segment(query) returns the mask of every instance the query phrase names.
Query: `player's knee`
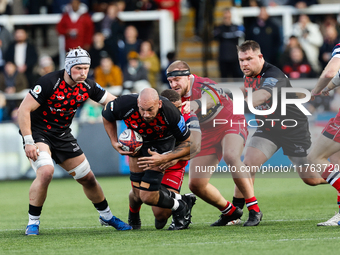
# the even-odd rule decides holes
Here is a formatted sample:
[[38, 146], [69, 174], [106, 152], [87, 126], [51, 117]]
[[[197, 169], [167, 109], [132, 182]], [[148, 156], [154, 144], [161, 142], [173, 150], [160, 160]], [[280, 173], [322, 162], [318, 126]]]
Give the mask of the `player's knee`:
[[156, 191], [150, 192], [152, 191], [142, 190], [140, 192], [140, 198], [142, 202], [148, 205], [156, 205], [158, 200], [158, 193]]
[[52, 180], [54, 171], [54, 167], [50, 165], [47, 165], [40, 167], [38, 171], [37, 172], [37, 179], [39, 180], [40, 184], [44, 186], [48, 186], [49, 184]]
[[[74, 179], [77, 180], [87, 181], [90, 182], [94, 180], [95, 182], [95, 178], [93, 174], [92, 175], [88, 175], [91, 171], [90, 165], [86, 158], [85, 159], [85, 160], [80, 164], [76, 167], [68, 171], [67, 171], [69, 175], [73, 176]], [[85, 177], [87, 178], [84, 178]]]
[[238, 161], [242, 160], [240, 159], [240, 155], [236, 155], [238, 154], [234, 152], [236, 151], [227, 151], [223, 154], [223, 158], [227, 165], [237, 165]]
[[35, 172], [37, 172], [37, 170], [43, 167], [44, 173], [47, 174], [52, 172], [52, 176], [53, 175], [54, 167], [53, 161], [50, 154], [49, 153], [45, 151], [41, 151], [36, 161], [30, 160], [31, 164], [32, 167]]
[[317, 178], [302, 178], [303, 182], [308, 185], [311, 186], [316, 186], [320, 184], [320, 180]]
[[189, 188], [191, 191], [192, 192], [195, 194], [200, 194], [204, 188], [204, 187], [201, 183], [196, 180], [198, 179], [191, 179], [189, 182]]

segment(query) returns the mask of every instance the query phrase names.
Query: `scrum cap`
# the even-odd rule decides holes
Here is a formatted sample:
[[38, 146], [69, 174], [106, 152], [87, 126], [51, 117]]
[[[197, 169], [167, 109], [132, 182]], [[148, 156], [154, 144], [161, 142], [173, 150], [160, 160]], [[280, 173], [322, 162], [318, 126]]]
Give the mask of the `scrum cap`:
[[70, 50], [67, 54], [65, 60], [65, 69], [68, 74], [71, 75], [71, 68], [76, 65], [88, 64], [89, 66], [91, 63], [91, 59], [89, 53], [85, 50], [79, 47], [78, 48]]

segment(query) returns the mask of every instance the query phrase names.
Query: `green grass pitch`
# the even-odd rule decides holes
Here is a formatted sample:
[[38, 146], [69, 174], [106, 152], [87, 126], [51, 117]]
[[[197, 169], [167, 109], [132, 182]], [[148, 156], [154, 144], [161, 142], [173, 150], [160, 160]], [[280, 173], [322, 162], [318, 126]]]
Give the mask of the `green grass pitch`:
[[[158, 230], [154, 229], [154, 218], [149, 206], [143, 205], [141, 211], [142, 229], [133, 231], [118, 231], [113, 228], [100, 226], [97, 211], [83, 193], [81, 186], [72, 179], [54, 179], [49, 188], [48, 197], [42, 212], [39, 236], [25, 236], [24, 231], [27, 223], [28, 199], [28, 192], [31, 180], [10, 181], [0, 182], [0, 254], [147, 254], [301, 254], [338, 254], [340, 246], [340, 227], [317, 227], [316, 223], [329, 219], [338, 209], [336, 203], [336, 192], [331, 186], [327, 185], [312, 187], [305, 185], [296, 175], [295, 178], [256, 178], [255, 188], [256, 194], [260, 207], [264, 214], [263, 220], [259, 226], [246, 228], [241, 226], [213, 227], [208, 226], [219, 217], [219, 211], [199, 199], [193, 209], [193, 223], [188, 230], [176, 231]], [[130, 183], [127, 176], [121, 177], [105, 177], [98, 178], [114, 215], [127, 222], [128, 212], [128, 193], [130, 189]], [[211, 183], [215, 185], [227, 199], [231, 200], [233, 192], [233, 182], [231, 178], [212, 178]], [[187, 185], [188, 178], [186, 175], [182, 192], [189, 192]], [[246, 208], [243, 221], [249, 216]]]

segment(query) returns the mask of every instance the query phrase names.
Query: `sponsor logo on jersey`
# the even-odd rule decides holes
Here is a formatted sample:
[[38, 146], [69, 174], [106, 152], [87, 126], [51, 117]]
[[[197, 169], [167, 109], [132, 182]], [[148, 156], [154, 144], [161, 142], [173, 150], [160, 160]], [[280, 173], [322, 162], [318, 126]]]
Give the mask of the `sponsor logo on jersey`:
[[34, 93], [36, 94], [40, 94], [42, 90], [42, 87], [40, 85], [36, 85], [33, 90]]

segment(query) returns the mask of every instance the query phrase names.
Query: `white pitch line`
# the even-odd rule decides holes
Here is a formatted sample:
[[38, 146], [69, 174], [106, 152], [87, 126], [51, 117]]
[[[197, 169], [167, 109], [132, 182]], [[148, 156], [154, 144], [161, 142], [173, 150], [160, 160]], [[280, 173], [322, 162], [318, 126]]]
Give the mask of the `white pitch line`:
[[[270, 220], [264, 220], [261, 222], [288, 222], [303, 221], [307, 221], [316, 220], [321, 222], [329, 218], [321, 218], [317, 219], [313, 218], [315, 219], [288, 219]], [[101, 228], [104, 226], [93, 226], [83, 227], [79, 226], [81, 227], [68, 227], [50, 228], [43, 228], [48, 230], [67, 229], [82, 229], [97, 228]], [[0, 229], [0, 232], [11, 231], [20, 231], [24, 229], [24, 228], [22, 229]], [[203, 223], [197, 223], [197, 225], [200, 224], [205, 224], [209, 225], [214, 222], [205, 222]], [[142, 224], [142, 226], [150, 227], [151, 226], [155, 226], [152, 224]], [[195, 225], [196, 225], [194, 221], [192, 224]], [[225, 226], [228, 227], [230, 226]], [[109, 227], [108, 225], [107, 227]]]

